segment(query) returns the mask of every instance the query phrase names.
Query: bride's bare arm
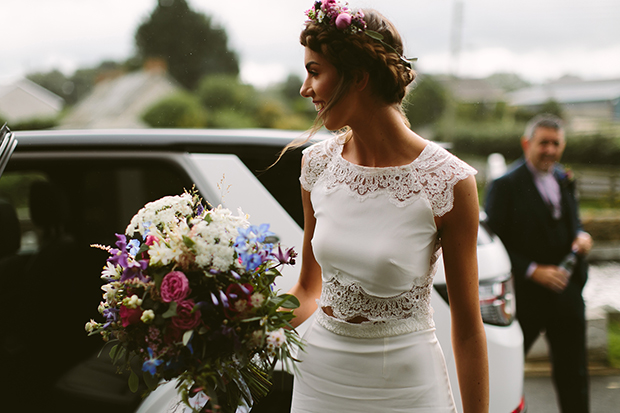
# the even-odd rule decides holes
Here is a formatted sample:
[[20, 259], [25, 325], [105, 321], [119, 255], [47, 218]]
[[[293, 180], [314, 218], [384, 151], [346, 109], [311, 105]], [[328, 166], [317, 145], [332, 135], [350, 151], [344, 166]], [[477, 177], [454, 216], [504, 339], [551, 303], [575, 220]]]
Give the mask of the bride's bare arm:
[[314, 232], [316, 221], [313, 208], [310, 199], [310, 193], [302, 188], [301, 190], [304, 215], [304, 234], [302, 250], [302, 260], [300, 274], [298, 281], [289, 292], [297, 297], [300, 302], [300, 307], [294, 311], [296, 316], [292, 321], [292, 325], [296, 327], [308, 318], [317, 309], [316, 299], [319, 298], [321, 291], [321, 269], [314, 255], [311, 242]]
[[477, 190], [474, 177], [470, 176], [456, 185], [454, 189], [454, 208], [439, 220], [445, 270], [450, 305], [452, 325], [452, 344], [455, 357], [458, 378], [464, 413], [488, 413], [489, 403], [488, 364], [486, 338], [480, 312], [478, 292], [477, 241], [479, 214]]

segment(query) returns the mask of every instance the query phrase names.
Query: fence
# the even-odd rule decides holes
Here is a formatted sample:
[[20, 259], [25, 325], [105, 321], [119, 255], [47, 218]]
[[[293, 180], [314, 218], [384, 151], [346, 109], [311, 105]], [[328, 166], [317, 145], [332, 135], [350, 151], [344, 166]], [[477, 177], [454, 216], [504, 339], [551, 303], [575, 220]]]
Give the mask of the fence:
[[577, 178], [577, 188], [581, 199], [590, 199], [607, 201], [611, 205], [620, 205], [620, 167], [610, 168], [612, 167], [601, 167], [599, 168], [575, 168], [575, 174]]

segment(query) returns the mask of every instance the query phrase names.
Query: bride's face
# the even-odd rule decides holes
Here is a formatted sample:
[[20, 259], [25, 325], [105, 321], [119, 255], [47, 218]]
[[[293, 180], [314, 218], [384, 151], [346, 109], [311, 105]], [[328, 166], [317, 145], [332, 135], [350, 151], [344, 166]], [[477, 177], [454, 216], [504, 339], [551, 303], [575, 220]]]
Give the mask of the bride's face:
[[[319, 114], [323, 114], [324, 109], [333, 96], [340, 79], [340, 76], [336, 67], [327, 60], [323, 55], [312, 50], [308, 46], [305, 49], [305, 64], [307, 75], [305, 80], [301, 88], [300, 93], [303, 97], [311, 98]], [[348, 99], [346, 94], [332, 107], [324, 115], [324, 121], [325, 127], [329, 130], [336, 130], [348, 125], [347, 121], [350, 115], [348, 108], [351, 107], [344, 102]]]

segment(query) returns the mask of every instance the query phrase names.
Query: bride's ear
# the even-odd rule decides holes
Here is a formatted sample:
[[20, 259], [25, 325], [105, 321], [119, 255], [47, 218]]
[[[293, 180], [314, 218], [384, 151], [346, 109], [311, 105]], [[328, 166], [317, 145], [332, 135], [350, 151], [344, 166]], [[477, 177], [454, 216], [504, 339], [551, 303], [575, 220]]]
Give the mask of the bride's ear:
[[369, 74], [367, 71], [361, 70], [357, 70], [354, 74], [354, 81], [353, 85], [358, 91], [362, 91], [366, 89], [369, 83]]

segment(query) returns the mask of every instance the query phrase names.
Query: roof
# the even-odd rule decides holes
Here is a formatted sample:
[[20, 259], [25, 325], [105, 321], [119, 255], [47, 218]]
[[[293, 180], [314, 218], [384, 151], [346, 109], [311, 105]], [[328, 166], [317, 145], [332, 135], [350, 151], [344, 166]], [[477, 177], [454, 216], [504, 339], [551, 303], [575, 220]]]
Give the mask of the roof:
[[495, 86], [486, 79], [470, 78], [452, 78], [448, 76], [437, 76], [438, 80], [441, 81], [444, 86], [449, 89], [456, 99], [462, 102], [471, 103], [496, 102], [500, 101], [504, 99], [504, 93], [502, 89]]
[[163, 71], [159, 70], [141, 70], [128, 73], [121, 76], [106, 79], [96, 84], [91, 93], [75, 105], [71, 111], [61, 121], [59, 127], [63, 129], [86, 128], [141, 128], [146, 126], [141, 119], [141, 115], [152, 105], [167, 96], [182, 89], [174, 80]]
[[64, 103], [64, 99], [45, 88], [25, 78], [24, 78], [7, 85], [0, 85], [0, 98], [6, 95], [16, 89], [20, 89], [38, 99], [52, 108], [58, 111], [62, 110]]
[[512, 106], [526, 106], [543, 104], [551, 99], [563, 104], [574, 103], [598, 102], [613, 101], [620, 98], [620, 79], [613, 79], [611, 80], [587, 81], [575, 80], [554, 82], [530, 87], [518, 90], [509, 94], [509, 101]]

